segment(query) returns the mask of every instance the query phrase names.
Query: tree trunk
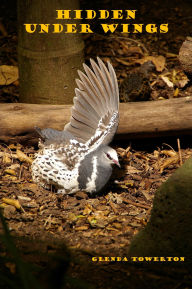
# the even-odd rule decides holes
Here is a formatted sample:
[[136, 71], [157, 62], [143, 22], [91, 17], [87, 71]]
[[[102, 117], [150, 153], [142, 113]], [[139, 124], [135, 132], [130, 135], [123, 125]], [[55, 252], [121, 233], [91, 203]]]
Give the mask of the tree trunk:
[[[83, 57], [83, 49], [84, 45], [80, 33], [53, 33], [53, 28], [52, 24], [56, 23], [64, 25], [68, 22], [78, 24], [78, 20], [61, 20], [57, 19], [57, 10], [71, 9], [70, 10], [78, 9], [78, 0], [53, 1], [49, 0], [35, 0], [31, 1], [27, 0], [18, 0], [18, 55], [19, 63], [20, 85], [20, 101], [27, 103], [71, 104], [74, 95], [75, 79], [77, 76], [77, 69], [82, 69]], [[39, 33], [40, 26], [38, 25], [34, 33], [30, 33], [26, 32], [24, 24], [50, 24], [48, 33]]]
[[[125, 138], [137, 138], [178, 135], [187, 134], [192, 136], [192, 97], [188, 97], [159, 101], [154, 101], [131, 103], [124, 103], [120, 104], [120, 121], [118, 131], [119, 136]], [[38, 126], [42, 128], [50, 127], [62, 130], [65, 124], [70, 121], [71, 109], [71, 105], [40, 105], [36, 104], [32, 105], [28, 104], [16, 103], [18, 104], [1, 104], [0, 111], [0, 140], [7, 143], [16, 142], [26, 142], [30, 144], [37, 142], [38, 137], [34, 130], [34, 126]]]

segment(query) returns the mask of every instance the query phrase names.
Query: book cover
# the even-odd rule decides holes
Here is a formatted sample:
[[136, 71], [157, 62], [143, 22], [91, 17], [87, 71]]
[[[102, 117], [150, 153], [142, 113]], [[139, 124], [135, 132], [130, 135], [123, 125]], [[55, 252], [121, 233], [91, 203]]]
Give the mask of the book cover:
[[[0, 22], [0, 170], [1, 245], [0, 287], [5, 288], [184, 288], [190, 288], [191, 240], [192, 231], [191, 218], [191, 149], [190, 140], [192, 123], [191, 110], [191, 46], [192, 6], [189, 0], [179, 1], [114, 1], [110, 0], [100, 1], [75, 0], [51, 1], [2, 0]], [[70, 120], [74, 95], [78, 96], [76, 79], [80, 77], [82, 87], [83, 77], [78, 71], [86, 71], [84, 64], [91, 68], [92, 59], [99, 64], [98, 56], [104, 64], [111, 63], [116, 75], [119, 89], [119, 125], [110, 147], [117, 152], [120, 168], [113, 165], [113, 172], [109, 180], [100, 192], [91, 193], [81, 184], [86, 182], [90, 185], [93, 181], [98, 184], [103, 177], [97, 170], [97, 161], [101, 157], [97, 153], [92, 162], [90, 158], [77, 173], [86, 175], [80, 179], [74, 176], [78, 181], [80, 190], [74, 193], [69, 190], [63, 194], [58, 194], [58, 183], [52, 182], [42, 188], [42, 178], [32, 178], [34, 161], [40, 150], [40, 155], [44, 154], [43, 145], [47, 135], [39, 129], [51, 128], [52, 138], [57, 138], [59, 133]], [[95, 107], [90, 106], [87, 112], [90, 117], [87, 124], [92, 132], [99, 106], [94, 100], [98, 92], [105, 97], [112, 80], [106, 82], [109, 86], [98, 88], [103, 70], [97, 71], [92, 63], [92, 70], [95, 75], [89, 83]], [[82, 114], [82, 102], [76, 111], [72, 126], [79, 114], [83, 120], [87, 116]], [[59, 153], [59, 162], [69, 162], [70, 154], [65, 159], [65, 150]], [[59, 139], [56, 149], [62, 149], [66, 140]], [[103, 135], [110, 130], [104, 120]], [[111, 105], [106, 100], [105, 111]], [[49, 154], [46, 165], [52, 161]], [[78, 146], [79, 138], [72, 142]], [[83, 135], [80, 124], [79, 137]], [[49, 178], [49, 168], [44, 178]], [[44, 139], [37, 143], [42, 135]]]

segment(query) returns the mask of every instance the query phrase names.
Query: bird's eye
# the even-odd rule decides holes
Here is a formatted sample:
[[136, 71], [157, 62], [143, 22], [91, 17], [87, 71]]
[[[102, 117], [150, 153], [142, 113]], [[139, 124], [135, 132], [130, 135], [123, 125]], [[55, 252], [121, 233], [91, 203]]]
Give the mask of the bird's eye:
[[109, 159], [112, 160], [112, 156], [111, 158], [110, 154], [106, 153], [108, 154], [106, 154]]

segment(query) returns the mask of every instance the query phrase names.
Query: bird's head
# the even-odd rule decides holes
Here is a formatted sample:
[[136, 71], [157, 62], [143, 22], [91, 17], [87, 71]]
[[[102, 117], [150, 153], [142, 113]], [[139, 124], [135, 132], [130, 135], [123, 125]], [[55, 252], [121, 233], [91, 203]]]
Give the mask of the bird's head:
[[119, 168], [120, 166], [117, 153], [116, 150], [113, 149], [113, 148], [106, 146], [108, 147], [105, 147], [103, 151], [104, 155], [104, 156], [106, 160], [109, 164], [116, 164]]

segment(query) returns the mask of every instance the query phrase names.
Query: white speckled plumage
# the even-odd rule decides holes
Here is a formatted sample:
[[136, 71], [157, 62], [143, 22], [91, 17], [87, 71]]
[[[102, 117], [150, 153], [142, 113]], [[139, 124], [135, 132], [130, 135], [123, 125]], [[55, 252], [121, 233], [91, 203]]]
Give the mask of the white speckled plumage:
[[78, 71], [80, 79], [76, 80], [78, 87], [75, 91], [74, 103], [70, 122], [65, 126], [63, 131], [58, 131], [50, 128], [41, 130], [42, 129], [36, 128], [42, 139], [39, 145], [40, 148], [32, 164], [32, 174], [33, 180], [42, 186], [46, 187], [50, 185], [56, 186], [59, 192], [69, 194], [81, 190], [92, 193], [101, 190], [110, 178], [112, 170], [112, 164], [119, 165], [118, 158], [116, 151], [108, 146], [113, 138], [118, 126], [119, 91], [116, 76], [113, 68], [109, 62], [106, 67], [99, 57], [97, 63], [90, 59], [92, 69], [84, 64], [85, 73]]

